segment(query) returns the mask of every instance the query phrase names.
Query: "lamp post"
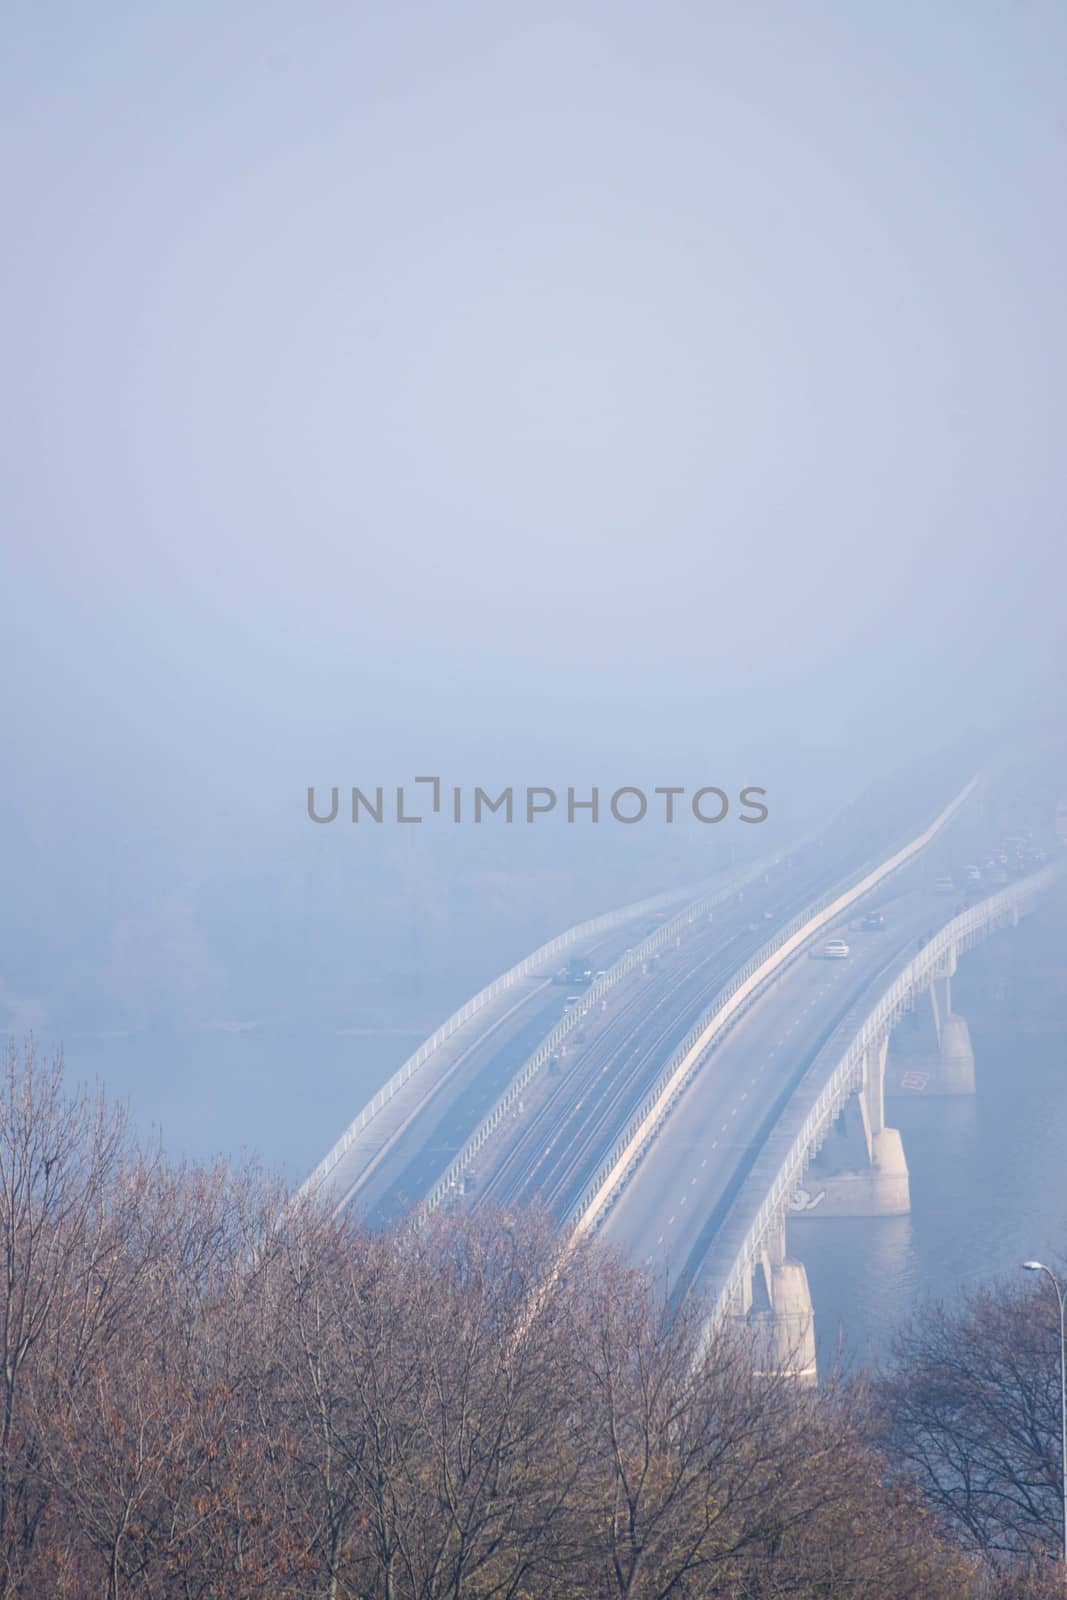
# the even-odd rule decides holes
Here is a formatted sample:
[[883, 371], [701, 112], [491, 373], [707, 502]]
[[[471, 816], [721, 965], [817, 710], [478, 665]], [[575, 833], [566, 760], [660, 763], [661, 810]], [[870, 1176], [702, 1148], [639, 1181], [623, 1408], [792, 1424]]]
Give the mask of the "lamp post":
[[1064, 1564], [1065, 1578], [1067, 1578], [1067, 1346], [1065, 1342], [1065, 1292], [1055, 1274], [1045, 1264], [1035, 1261], [1027, 1261], [1022, 1264], [1025, 1271], [1046, 1273], [1052, 1284], [1058, 1301], [1060, 1326], [1061, 1429], [1061, 1468], [1063, 1497], [1062, 1520], [1062, 1557]]

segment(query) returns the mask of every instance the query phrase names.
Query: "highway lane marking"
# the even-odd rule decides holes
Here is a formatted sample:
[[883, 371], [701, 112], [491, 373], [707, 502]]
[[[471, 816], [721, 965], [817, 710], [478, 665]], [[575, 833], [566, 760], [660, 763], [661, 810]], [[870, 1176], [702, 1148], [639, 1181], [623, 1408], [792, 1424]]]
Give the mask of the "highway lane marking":
[[[700, 1163], [703, 1168], [706, 1164], [706, 1158]], [[714, 1141], [712, 1145], [713, 1149], [717, 1147], [717, 1142], [719, 1141]]]
[[673, 1225], [675, 1218], [673, 1214], [668, 1222], [668, 1226]]
[[736, 1117], [737, 1113], [737, 1107], [735, 1106], [731, 1111], [731, 1117]]

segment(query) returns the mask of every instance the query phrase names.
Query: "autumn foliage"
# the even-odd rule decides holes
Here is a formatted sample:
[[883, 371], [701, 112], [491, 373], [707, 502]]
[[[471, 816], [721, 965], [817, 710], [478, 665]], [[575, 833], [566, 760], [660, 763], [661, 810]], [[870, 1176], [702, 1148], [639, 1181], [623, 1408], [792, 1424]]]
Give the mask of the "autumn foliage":
[[117, 1112], [66, 1091], [59, 1067], [11, 1052], [0, 1092], [0, 1449], [0, 1597], [70, 1600], [564, 1600], [811, 1597], [946, 1600], [983, 1593], [976, 1566], [869, 1446], [864, 1410], [839, 1392], [800, 1392], [786, 1379], [758, 1377], [744, 1327], [706, 1336], [699, 1306], [668, 1316], [641, 1277], [587, 1246], [555, 1273], [560, 1241], [542, 1217], [432, 1218], [425, 1226], [378, 1234], [296, 1202], [253, 1172], [174, 1168], [135, 1149]]

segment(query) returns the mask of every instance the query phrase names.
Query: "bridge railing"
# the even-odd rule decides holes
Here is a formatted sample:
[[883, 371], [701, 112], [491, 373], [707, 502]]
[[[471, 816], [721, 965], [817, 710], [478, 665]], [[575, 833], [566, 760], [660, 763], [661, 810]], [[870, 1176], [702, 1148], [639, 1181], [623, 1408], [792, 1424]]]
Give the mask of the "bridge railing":
[[[644, 1123], [649, 1119], [672, 1080], [701, 1037], [736, 996], [775, 955], [813, 923], [812, 938], [820, 931], [822, 915], [878, 873], [879, 881], [912, 859], [959, 809], [977, 786], [974, 778], [947, 808], [942, 808], [922, 832], [887, 861], [867, 862], [808, 906], [764, 944], [718, 992], [670, 1056], [574, 1206], [570, 1210], [565, 1221], [573, 1225], [579, 1224], [595, 1203]], [[630, 1163], [627, 1179], [703, 1061], [705, 1051], [692, 1065], [660, 1112]]]
[[299, 1195], [315, 1190], [325, 1181], [366, 1128], [447, 1040], [495, 999], [528, 977], [537, 974], [556, 957], [580, 942], [678, 902], [692, 891], [666, 893], [637, 902], [574, 926], [540, 947], [480, 991], [442, 1023], [397, 1070], [364, 1107], [300, 1187]]
[[709, 894], [686, 904], [676, 916], [624, 955], [583, 993], [581, 1002], [568, 1010], [519, 1070], [502, 1095], [422, 1202], [420, 1212], [433, 1211], [458, 1188], [459, 1181], [478, 1153], [514, 1107], [529, 1084], [607, 993], [627, 975], [678, 937], [692, 923], [732, 898], [782, 860], [789, 851], [778, 856], [761, 860]]
[[747, 1232], [715, 1302], [714, 1319], [742, 1306], [746, 1275], [751, 1272], [772, 1229], [777, 1226], [789, 1198], [799, 1185], [804, 1171], [851, 1093], [861, 1080], [865, 1055], [886, 1038], [916, 993], [928, 987], [951, 951], [966, 948], [980, 933], [1026, 910], [1065, 868], [1061, 860], [979, 902], [951, 920], [906, 965], [863, 1020], [796, 1133]]

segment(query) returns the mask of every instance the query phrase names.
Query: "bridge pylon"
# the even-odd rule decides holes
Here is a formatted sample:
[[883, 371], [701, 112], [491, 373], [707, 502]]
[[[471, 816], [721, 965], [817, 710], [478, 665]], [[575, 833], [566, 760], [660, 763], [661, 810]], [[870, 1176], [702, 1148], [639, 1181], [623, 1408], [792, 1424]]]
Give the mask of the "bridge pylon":
[[913, 1013], [898, 1024], [891, 1038], [886, 1091], [893, 1096], [922, 1093], [939, 1096], [974, 1094], [976, 1089], [974, 1052], [966, 1019], [953, 1011], [951, 979], [956, 970], [957, 952], [953, 947], [950, 959], [933, 978], [928, 990], [918, 998]]
[[772, 1230], [764, 1244], [759, 1261], [749, 1277], [742, 1316], [738, 1319], [757, 1331], [758, 1371], [788, 1375], [804, 1387], [818, 1384], [813, 1307], [805, 1266], [786, 1255], [784, 1218]]
[[899, 1131], [886, 1125], [884, 1105], [887, 1040], [864, 1052], [861, 1081], [845, 1103], [828, 1136], [810, 1165], [806, 1186], [818, 1196], [804, 1215], [832, 1217], [898, 1215], [910, 1212], [909, 1172]]

